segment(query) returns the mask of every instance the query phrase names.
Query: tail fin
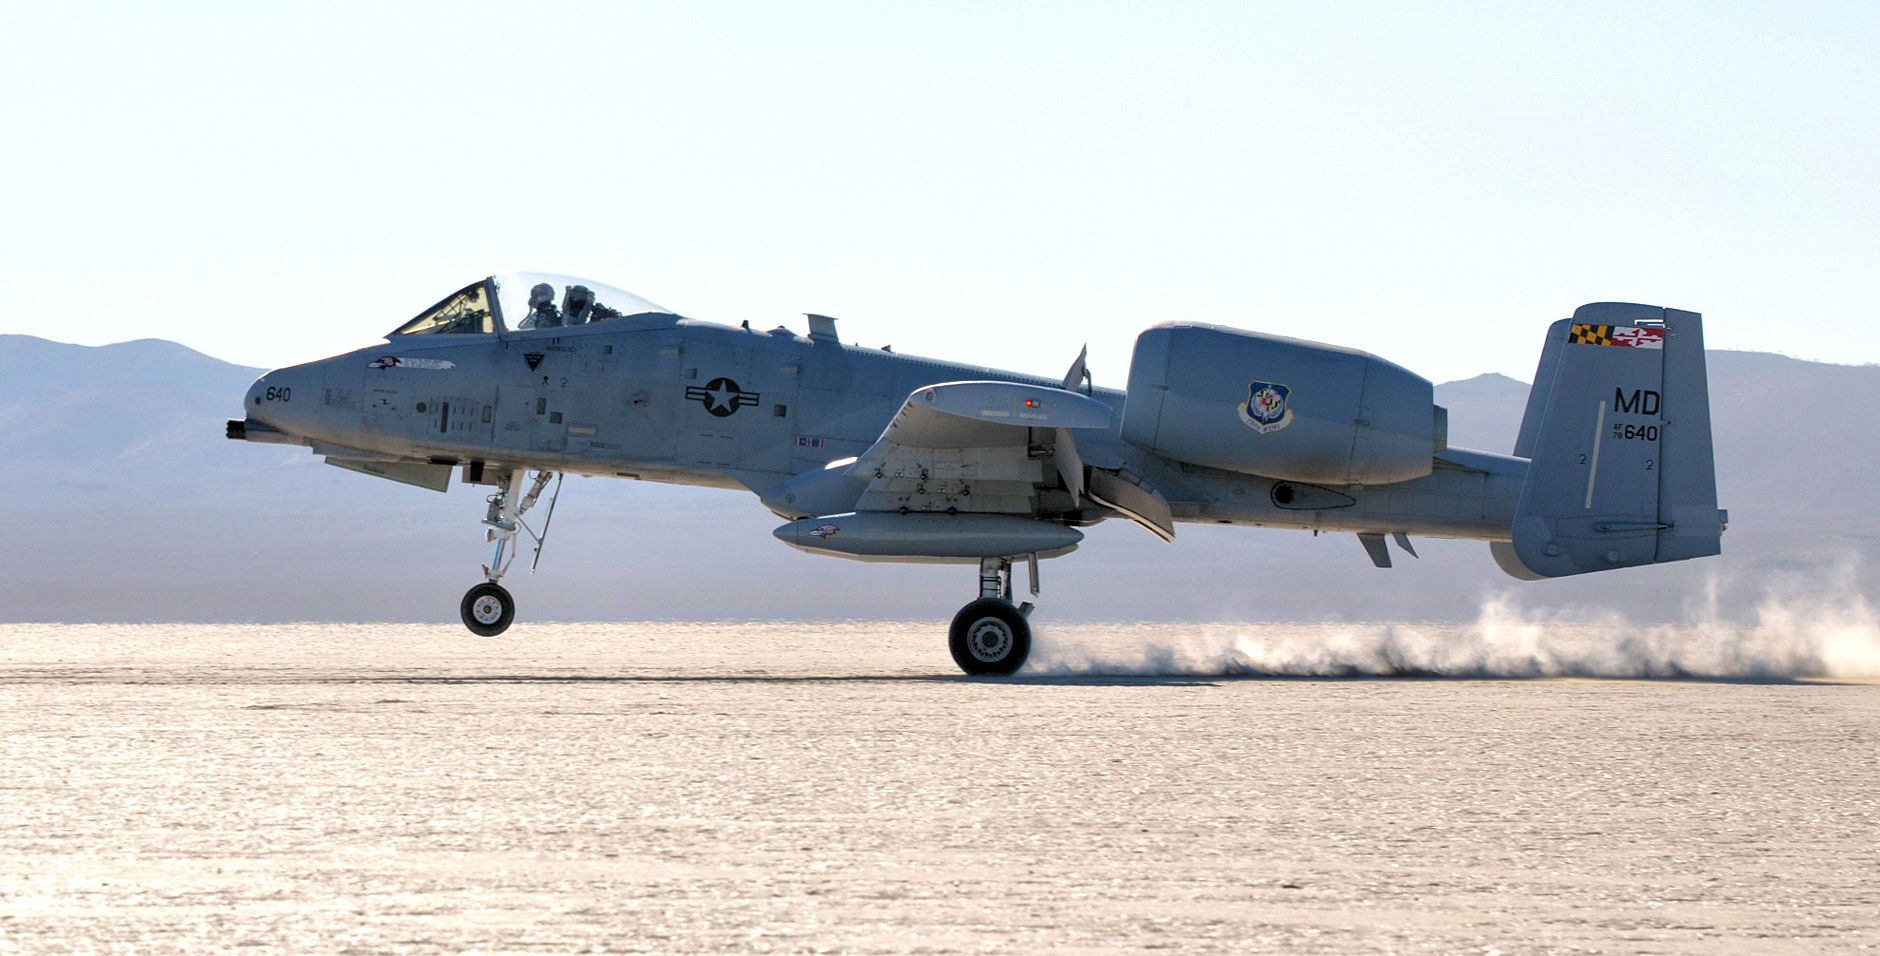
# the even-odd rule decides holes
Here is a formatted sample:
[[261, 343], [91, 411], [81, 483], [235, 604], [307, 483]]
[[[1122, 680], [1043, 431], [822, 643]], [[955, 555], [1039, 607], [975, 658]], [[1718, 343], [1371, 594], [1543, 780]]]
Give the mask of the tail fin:
[[1550, 327], [1514, 454], [1532, 459], [1516, 508], [1511, 541], [1490, 545], [1500, 566], [1514, 576], [1533, 580], [1719, 554], [1725, 514], [1717, 508], [1706, 369], [1701, 317], [1695, 313], [1624, 303], [1589, 304]]

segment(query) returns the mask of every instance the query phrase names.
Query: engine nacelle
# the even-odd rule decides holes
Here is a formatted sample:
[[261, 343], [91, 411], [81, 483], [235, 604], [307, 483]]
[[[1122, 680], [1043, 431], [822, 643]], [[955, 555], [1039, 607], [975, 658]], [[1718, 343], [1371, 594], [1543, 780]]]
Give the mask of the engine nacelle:
[[1196, 323], [1171, 323], [1152, 328], [1139, 335], [1133, 356], [1121, 429], [1124, 439], [1171, 459], [1254, 475], [1321, 484], [1387, 484], [1426, 476], [1432, 471], [1432, 456], [1446, 447], [1446, 410], [1433, 404], [1432, 383], [1394, 364], [1362, 351]]

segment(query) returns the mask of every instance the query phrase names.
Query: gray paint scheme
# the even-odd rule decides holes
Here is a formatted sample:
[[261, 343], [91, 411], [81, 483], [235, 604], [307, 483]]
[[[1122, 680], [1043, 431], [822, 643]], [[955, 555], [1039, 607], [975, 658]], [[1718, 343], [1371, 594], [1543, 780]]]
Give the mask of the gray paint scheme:
[[[1133, 418], [1122, 390], [1067, 391], [1059, 381], [843, 344], [820, 316], [812, 337], [780, 329], [761, 332], [653, 313], [571, 328], [391, 337], [385, 344], [267, 373], [245, 398], [250, 438], [298, 441], [357, 471], [434, 486], [435, 467], [460, 466], [471, 480], [527, 468], [751, 490], [787, 521], [861, 512], [925, 515], [898, 546], [892, 520], [873, 521], [869, 558], [950, 559], [1003, 546], [957, 522], [964, 543], [937, 545], [933, 530], [952, 517], [1003, 515], [1039, 526], [1039, 539], [1007, 554], [1064, 553], [1063, 531], [1122, 515], [1156, 529], [1179, 521], [1512, 542], [1496, 559], [1518, 577], [1549, 576], [1716, 553], [1721, 524], [1715, 505], [1700, 320], [1694, 313], [1606, 304], [1576, 312], [1605, 323], [1656, 317], [1672, 332], [1663, 351], [1565, 345], [1564, 321], [1549, 331], [1519, 448], [1542, 460], [1444, 448], [1441, 410], [1430, 403], [1427, 382], [1365, 353], [1214, 327], [1167, 325], [1144, 333], [1131, 381], [1151, 372], [1182, 405], [1161, 398], [1153, 431], [1182, 447], [1214, 446], [1209, 465], [1174, 457], [1129, 440]], [[1346, 475], [1416, 471], [1420, 477], [1374, 484], [1301, 480], [1217, 467], [1252, 460], [1225, 446], [1289, 438], [1327, 440], [1327, 407], [1349, 416], [1350, 448], [1362, 448], [1366, 428], [1381, 436], [1378, 454], [1351, 452]], [[1029, 421], [962, 416], [953, 428], [934, 418], [911, 440], [895, 434], [927, 393], [944, 384], [968, 403], [1062, 396], [1066, 414]], [[1595, 441], [1589, 418], [1616, 387], [1663, 394], [1660, 443]], [[1287, 430], [1263, 434], [1230, 417], [1252, 382], [1277, 380], [1288, 374], [1295, 419]], [[1583, 481], [1567, 464], [1591, 443], [1600, 446], [1609, 480], [1600, 483], [1597, 515], [1571, 513]], [[1170, 339], [1185, 328], [1224, 347], [1206, 348]], [[1275, 347], [1284, 353], [1278, 372], [1258, 365]], [[802, 547], [805, 540], [788, 523], [777, 536]], [[360, 468], [367, 461], [402, 463], [410, 469]], [[1403, 464], [1410, 443], [1422, 443], [1417, 463]], [[1372, 381], [1389, 401], [1365, 397]], [[809, 550], [837, 554], [818, 538]], [[1546, 553], [1564, 539], [1566, 558]]]

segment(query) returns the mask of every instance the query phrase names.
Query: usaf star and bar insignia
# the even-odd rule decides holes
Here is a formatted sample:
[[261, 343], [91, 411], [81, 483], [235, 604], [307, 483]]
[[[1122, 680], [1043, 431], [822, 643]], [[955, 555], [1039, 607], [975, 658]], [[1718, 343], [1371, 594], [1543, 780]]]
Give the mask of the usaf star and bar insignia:
[[759, 405], [761, 399], [759, 393], [743, 391], [734, 380], [724, 377], [711, 379], [704, 387], [690, 386], [685, 389], [686, 400], [699, 401], [710, 414], [717, 417], [729, 417], [742, 407]]

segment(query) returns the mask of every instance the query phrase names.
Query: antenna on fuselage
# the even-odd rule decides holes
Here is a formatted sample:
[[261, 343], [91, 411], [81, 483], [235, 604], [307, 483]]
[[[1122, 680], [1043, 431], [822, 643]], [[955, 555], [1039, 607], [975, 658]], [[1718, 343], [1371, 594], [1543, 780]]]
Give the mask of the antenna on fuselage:
[[839, 342], [836, 327], [836, 319], [829, 316], [817, 314], [806, 314], [810, 327], [809, 337], [815, 341], [827, 341], [833, 343]]

